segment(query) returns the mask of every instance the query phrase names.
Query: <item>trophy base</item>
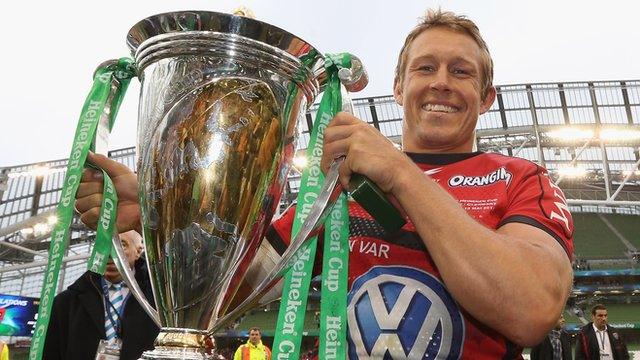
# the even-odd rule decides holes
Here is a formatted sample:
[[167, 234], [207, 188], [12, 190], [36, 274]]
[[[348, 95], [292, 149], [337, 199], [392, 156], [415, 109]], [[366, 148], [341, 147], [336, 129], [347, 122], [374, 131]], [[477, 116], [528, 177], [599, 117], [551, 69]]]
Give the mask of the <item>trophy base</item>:
[[216, 358], [214, 355], [204, 353], [203, 350], [190, 348], [168, 347], [158, 347], [151, 351], [145, 351], [139, 360], [212, 360]]
[[155, 347], [153, 350], [144, 352], [139, 360], [212, 360], [216, 358], [211, 352], [215, 345], [212, 338], [208, 335], [206, 331], [190, 329], [174, 328], [162, 328], [155, 342]]

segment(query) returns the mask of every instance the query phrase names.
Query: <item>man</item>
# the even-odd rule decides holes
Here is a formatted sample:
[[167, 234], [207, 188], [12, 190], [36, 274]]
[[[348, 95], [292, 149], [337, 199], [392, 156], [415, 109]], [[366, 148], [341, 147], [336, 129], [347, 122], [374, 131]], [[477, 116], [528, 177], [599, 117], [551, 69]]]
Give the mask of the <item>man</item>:
[[618, 330], [613, 328], [607, 324], [607, 319], [608, 315], [607, 308], [601, 304], [597, 304], [591, 309], [592, 321], [583, 327], [577, 337], [575, 356], [576, 360], [590, 359], [595, 360], [603, 359], [622, 360], [626, 360], [630, 358], [626, 345]]
[[[492, 82], [492, 60], [475, 24], [467, 19], [448, 12], [430, 11], [420, 25], [410, 33], [400, 54], [395, 78], [394, 97], [404, 110], [401, 152], [373, 127], [347, 113], [339, 113], [325, 130], [323, 164], [325, 170], [331, 160], [341, 155], [347, 156], [340, 168], [340, 182], [347, 187], [352, 172], [365, 175], [379, 186], [407, 216], [411, 222], [396, 234], [387, 234], [356, 204], [350, 203], [350, 236], [348, 328], [350, 358], [419, 357], [491, 359], [520, 357], [521, 347], [536, 345], [555, 324], [571, 288], [572, 221], [562, 192], [550, 180], [545, 169], [525, 160], [498, 155], [473, 152], [477, 117], [490, 109], [496, 95]], [[270, 239], [279, 248], [288, 243], [293, 215], [291, 210], [275, 223]]]
[[[401, 152], [376, 129], [347, 113], [339, 113], [325, 130], [323, 164], [325, 171], [333, 158], [347, 156], [340, 169], [340, 182], [347, 187], [351, 172], [361, 173], [377, 184], [407, 216], [409, 223], [399, 232], [389, 235], [356, 204], [350, 203], [350, 236], [348, 328], [349, 358], [471, 358], [476, 359], [519, 358], [523, 346], [537, 345], [555, 324], [568, 296], [572, 281], [571, 265], [573, 224], [563, 194], [550, 180], [545, 169], [523, 159], [473, 152], [475, 128], [479, 115], [489, 110], [496, 96], [492, 83], [493, 65], [486, 45], [474, 22], [449, 12], [430, 11], [420, 25], [409, 34], [400, 53], [394, 86], [394, 97], [404, 110]], [[106, 170], [112, 177], [121, 198], [133, 213], [138, 200], [121, 194], [135, 194], [130, 170], [101, 156], [90, 155], [90, 161]], [[101, 183], [87, 174], [80, 187], [77, 206], [83, 213], [83, 221], [96, 222]], [[283, 249], [289, 242], [293, 210], [275, 222], [267, 237], [276, 249]], [[118, 224], [126, 225], [131, 218], [118, 215]]]
[[236, 351], [234, 356], [234, 360], [271, 360], [271, 353], [270, 349], [266, 346], [262, 344], [261, 337], [261, 331], [259, 327], [254, 327], [250, 329], [249, 335], [249, 339], [246, 344], [241, 345]]
[[565, 320], [563, 315], [561, 315], [555, 327], [542, 342], [531, 350], [530, 356], [531, 360], [572, 360], [572, 355], [571, 342], [569, 334], [564, 330]]
[[[95, 358], [100, 341], [104, 340], [111, 344], [121, 342], [120, 359], [138, 359], [144, 350], [153, 349], [153, 342], [159, 330], [132, 295], [130, 290], [123, 285], [117, 292], [115, 288], [125, 284], [112, 259], [108, 261], [104, 276], [87, 271], [66, 290], [56, 296], [53, 303], [52, 312], [46, 338], [43, 359], [48, 360], [62, 359], [69, 360], [75, 359], [82, 360]], [[136, 231], [129, 231], [119, 235], [129, 264], [135, 272], [135, 276], [146, 297], [152, 301], [151, 290], [144, 259], [141, 258], [141, 236]]]
[[9, 350], [8, 343], [7, 345], [4, 341], [0, 340], [0, 360], [9, 360]]

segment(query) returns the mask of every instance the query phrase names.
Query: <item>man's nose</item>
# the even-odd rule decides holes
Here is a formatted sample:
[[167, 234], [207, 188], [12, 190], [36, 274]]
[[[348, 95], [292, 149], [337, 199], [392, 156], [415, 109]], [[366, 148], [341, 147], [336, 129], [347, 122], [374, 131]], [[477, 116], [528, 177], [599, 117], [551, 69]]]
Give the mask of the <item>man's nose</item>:
[[430, 85], [430, 88], [434, 90], [443, 92], [450, 91], [450, 84], [449, 73], [446, 67], [441, 67], [434, 75], [432, 79], [433, 80]]

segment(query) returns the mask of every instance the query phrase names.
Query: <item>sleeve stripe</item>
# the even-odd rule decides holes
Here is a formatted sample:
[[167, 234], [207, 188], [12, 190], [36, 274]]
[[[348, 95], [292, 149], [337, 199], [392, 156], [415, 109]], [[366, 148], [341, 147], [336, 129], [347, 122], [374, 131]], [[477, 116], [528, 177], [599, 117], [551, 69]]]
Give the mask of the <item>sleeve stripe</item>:
[[267, 231], [265, 236], [267, 240], [278, 254], [281, 255], [286, 251], [287, 245], [277, 231], [274, 226], [270, 226]]
[[567, 248], [565, 243], [562, 238], [549, 228], [536, 220], [532, 218], [526, 216], [518, 215], [514, 215], [502, 220], [499, 225], [498, 228], [508, 223], [512, 223], [514, 222], [518, 223], [522, 223], [533, 226], [539, 229], [544, 231], [554, 238], [561, 246], [563, 248], [569, 259], [571, 261], [572, 257]]

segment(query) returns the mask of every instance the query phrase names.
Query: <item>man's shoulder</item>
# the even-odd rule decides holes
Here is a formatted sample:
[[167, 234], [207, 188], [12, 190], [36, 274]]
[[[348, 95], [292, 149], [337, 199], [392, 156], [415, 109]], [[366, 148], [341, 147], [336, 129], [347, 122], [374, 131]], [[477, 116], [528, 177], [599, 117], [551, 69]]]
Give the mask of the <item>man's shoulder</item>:
[[595, 331], [593, 329], [593, 322], [589, 322], [589, 323], [581, 327], [580, 331], [584, 333], [588, 333], [591, 332], [595, 333]]
[[529, 160], [519, 157], [506, 155], [499, 153], [488, 152], [476, 157], [478, 162], [507, 166], [517, 168], [522, 168], [537, 169], [541, 167], [535, 163]]
[[62, 292], [58, 295], [71, 296], [78, 293], [86, 292], [87, 290], [92, 289], [96, 286], [100, 286], [98, 282], [99, 282], [100, 276], [96, 274], [89, 271], [87, 271], [84, 273]]

